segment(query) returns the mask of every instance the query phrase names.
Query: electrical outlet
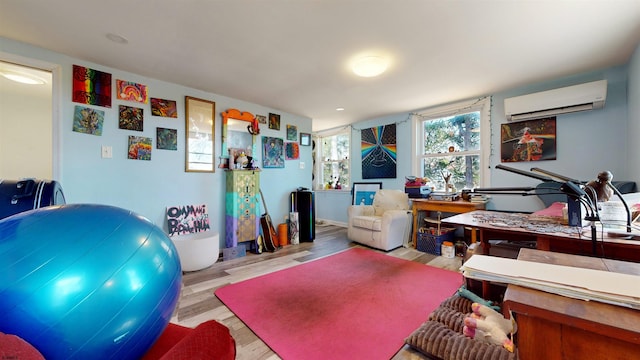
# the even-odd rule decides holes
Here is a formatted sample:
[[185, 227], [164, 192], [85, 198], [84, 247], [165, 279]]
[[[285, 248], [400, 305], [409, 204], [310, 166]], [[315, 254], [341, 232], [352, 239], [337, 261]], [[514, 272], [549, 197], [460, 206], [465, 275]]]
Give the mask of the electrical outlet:
[[299, 168], [302, 169], [306, 168], [305, 167], [305, 163], [301, 161], [299, 164]]
[[101, 152], [102, 158], [112, 158], [112, 147], [110, 146], [102, 146]]

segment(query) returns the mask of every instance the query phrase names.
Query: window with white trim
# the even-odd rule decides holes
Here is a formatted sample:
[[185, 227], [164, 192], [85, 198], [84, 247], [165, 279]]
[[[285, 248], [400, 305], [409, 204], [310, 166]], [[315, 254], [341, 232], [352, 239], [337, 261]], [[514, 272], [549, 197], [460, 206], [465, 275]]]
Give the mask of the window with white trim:
[[415, 174], [420, 177], [427, 178], [436, 191], [444, 191], [446, 184], [445, 178], [449, 178], [448, 185], [458, 191], [466, 188], [487, 187], [489, 182], [490, 130], [490, 98], [484, 98], [479, 100], [463, 102], [455, 104], [426, 110], [413, 115], [415, 132], [413, 169]]
[[344, 130], [330, 135], [319, 136], [315, 139], [317, 148], [316, 151], [317, 167], [315, 168], [314, 185], [314, 189], [349, 189], [351, 185], [350, 174], [350, 127]]

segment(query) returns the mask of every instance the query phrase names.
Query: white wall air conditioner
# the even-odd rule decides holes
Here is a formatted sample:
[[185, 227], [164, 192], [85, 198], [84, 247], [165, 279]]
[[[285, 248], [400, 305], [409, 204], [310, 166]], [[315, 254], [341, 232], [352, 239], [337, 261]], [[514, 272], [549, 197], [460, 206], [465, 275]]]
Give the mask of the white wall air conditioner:
[[536, 119], [567, 113], [597, 109], [604, 107], [607, 91], [607, 80], [602, 80], [566, 87], [510, 98], [504, 99], [504, 104], [505, 114], [508, 121], [514, 121]]

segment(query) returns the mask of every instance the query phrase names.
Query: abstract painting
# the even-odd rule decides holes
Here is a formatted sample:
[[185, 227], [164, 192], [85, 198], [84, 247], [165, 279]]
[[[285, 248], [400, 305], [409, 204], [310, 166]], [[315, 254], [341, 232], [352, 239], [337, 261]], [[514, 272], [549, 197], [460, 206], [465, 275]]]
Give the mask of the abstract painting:
[[262, 139], [262, 154], [263, 168], [284, 168], [284, 142], [282, 138], [269, 137], [263, 136]]
[[299, 159], [299, 144], [296, 142], [287, 142], [285, 145], [285, 158], [288, 160], [294, 160]]
[[102, 135], [103, 124], [105, 112], [87, 107], [75, 106], [73, 124], [73, 131], [76, 132], [100, 136]]
[[119, 108], [119, 129], [132, 130], [139, 131], [143, 131], [143, 109], [139, 108], [131, 107], [120, 105]]
[[95, 70], [77, 65], [73, 65], [72, 101], [78, 103], [101, 106], [111, 108], [111, 74]]
[[396, 174], [397, 170], [396, 165], [397, 158], [396, 147], [396, 124], [391, 124], [361, 130], [361, 137], [362, 175], [363, 179], [388, 178], [396, 178]]
[[287, 123], [286, 128], [287, 140], [292, 141], [296, 141], [298, 140], [297, 135], [297, 126], [288, 124]]
[[167, 117], [172, 118], [177, 118], [177, 104], [175, 100], [170, 100], [154, 98], [150, 98], [151, 106], [151, 111], [153, 116]]
[[147, 87], [148, 86], [128, 81], [118, 79], [116, 80], [117, 98], [122, 100], [138, 102], [146, 104], [148, 101]]
[[156, 133], [156, 145], [157, 149], [172, 150], [177, 150], [177, 129], [171, 129], [158, 127]]
[[128, 141], [128, 159], [145, 160], [151, 160], [152, 146], [152, 139], [147, 137], [137, 136], [129, 136]]
[[551, 117], [542, 119], [517, 122], [505, 124], [501, 124], [501, 162], [519, 162], [549, 160], [556, 160], [556, 117]]
[[280, 130], [280, 116], [279, 114], [269, 113], [269, 117], [268, 126], [269, 129], [278, 130]]

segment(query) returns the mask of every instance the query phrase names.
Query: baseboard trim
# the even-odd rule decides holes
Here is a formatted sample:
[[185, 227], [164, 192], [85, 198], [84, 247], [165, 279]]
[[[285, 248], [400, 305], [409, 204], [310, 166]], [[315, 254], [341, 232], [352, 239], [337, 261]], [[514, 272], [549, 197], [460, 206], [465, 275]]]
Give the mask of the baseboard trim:
[[331, 225], [347, 228], [348, 227], [348, 223], [325, 219], [316, 219], [316, 226]]

